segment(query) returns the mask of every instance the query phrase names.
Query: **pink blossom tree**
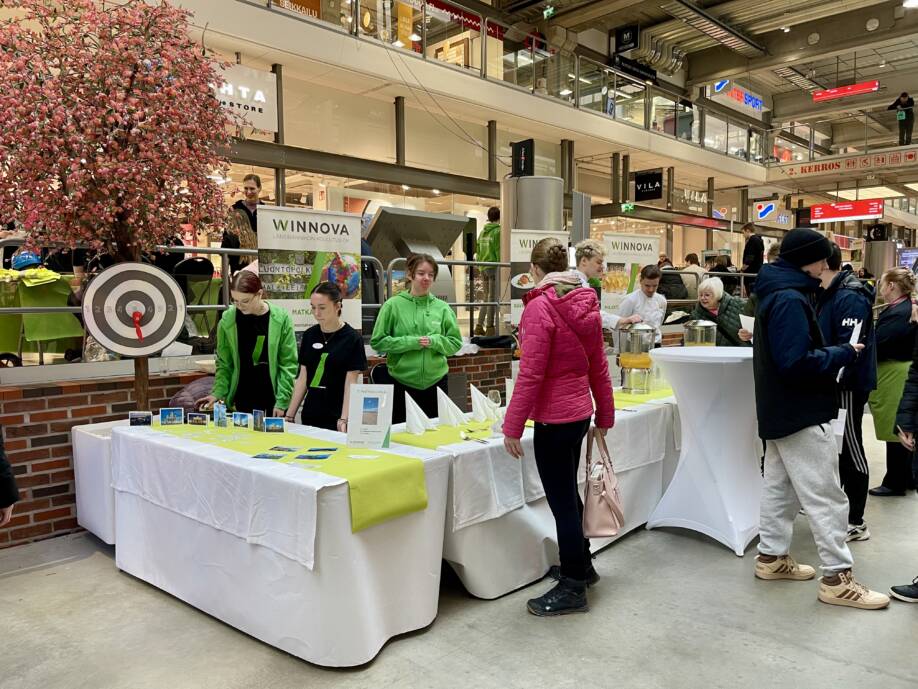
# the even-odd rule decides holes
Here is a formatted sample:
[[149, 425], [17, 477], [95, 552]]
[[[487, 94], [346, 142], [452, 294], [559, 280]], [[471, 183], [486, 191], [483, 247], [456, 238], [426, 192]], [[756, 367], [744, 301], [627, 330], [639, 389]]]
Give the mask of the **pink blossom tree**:
[[219, 223], [225, 214], [223, 194], [213, 178], [226, 173], [231, 127], [240, 124], [221, 109], [211, 86], [222, 81], [217, 72], [218, 64], [189, 37], [189, 13], [162, 0], [152, 5], [140, 0], [115, 3], [95, 0], [0, 0], [3, 8], [13, 8], [15, 16], [0, 22], [0, 165], [0, 221], [20, 220], [35, 245], [58, 242], [104, 246], [120, 260], [139, 260], [142, 251], [166, 242], [183, 224]]

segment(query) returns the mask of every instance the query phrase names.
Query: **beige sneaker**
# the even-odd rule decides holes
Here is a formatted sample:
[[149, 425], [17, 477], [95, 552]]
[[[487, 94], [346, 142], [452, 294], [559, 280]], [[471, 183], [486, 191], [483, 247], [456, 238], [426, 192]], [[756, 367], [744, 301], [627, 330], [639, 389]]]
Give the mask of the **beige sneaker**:
[[813, 567], [797, 563], [790, 555], [780, 556], [773, 562], [763, 562], [756, 555], [755, 576], [760, 579], [767, 580], [791, 580], [800, 581], [809, 580], [815, 577], [816, 572]]
[[871, 590], [856, 581], [850, 571], [839, 572], [840, 584], [833, 586], [826, 584], [824, 577], [820, 579], [818, 597], [820, 601], [829, 604], [870, 610], [886, 608], [889, 604], [890, 600], [887, 595]]

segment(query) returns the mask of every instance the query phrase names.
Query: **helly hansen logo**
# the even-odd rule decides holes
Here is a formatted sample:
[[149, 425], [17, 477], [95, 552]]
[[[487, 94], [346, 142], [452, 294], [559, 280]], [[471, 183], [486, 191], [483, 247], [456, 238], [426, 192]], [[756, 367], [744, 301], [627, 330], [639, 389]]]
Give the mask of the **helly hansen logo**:
[[849, 317], [842, 320], [842, 326], [847, 327], [854, 327], [860, 324], [860, 320]]

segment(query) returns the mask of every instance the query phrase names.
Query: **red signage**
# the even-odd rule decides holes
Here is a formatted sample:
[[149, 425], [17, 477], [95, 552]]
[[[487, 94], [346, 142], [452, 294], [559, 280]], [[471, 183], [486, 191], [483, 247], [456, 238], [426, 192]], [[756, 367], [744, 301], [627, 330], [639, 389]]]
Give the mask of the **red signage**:
[[882, 218], [884, 211], [884, 199], [870, 199], [869, 200], [845, 201], [827, 204], [816, 204], [810, 207], [811, 222], [817, 223]]
[[879, 89], [879, 80], [872, 80], [844, 86], [812, 92], [812, 97], [814, 102], [822, 102], [847, 97], [877, 92]]

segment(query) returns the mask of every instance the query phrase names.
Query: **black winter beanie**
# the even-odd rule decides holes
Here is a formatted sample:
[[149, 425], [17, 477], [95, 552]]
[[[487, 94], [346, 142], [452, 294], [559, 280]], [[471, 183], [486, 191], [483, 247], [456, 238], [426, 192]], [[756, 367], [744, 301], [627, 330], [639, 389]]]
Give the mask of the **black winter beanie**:
[[800, 267], [826, 259], [831, 255], [832, 248], [829, 240], [817, 231], [807, 228], [795, 228], [786, 234], [781, 243], [779, 257], [795, 266]]

